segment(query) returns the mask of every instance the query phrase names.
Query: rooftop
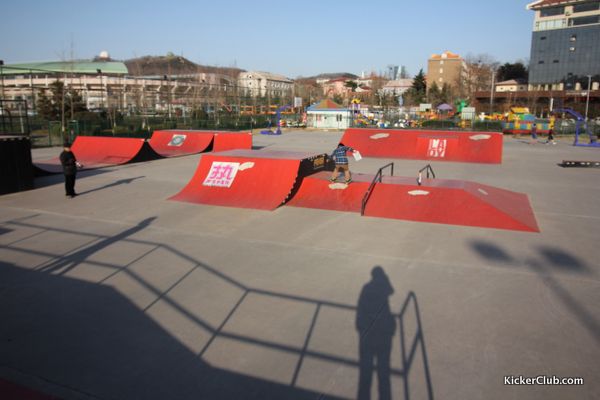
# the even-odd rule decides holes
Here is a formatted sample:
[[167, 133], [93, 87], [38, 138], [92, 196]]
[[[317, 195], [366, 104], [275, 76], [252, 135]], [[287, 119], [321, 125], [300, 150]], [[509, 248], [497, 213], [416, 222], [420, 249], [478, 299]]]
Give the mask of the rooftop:
[[543, 8], [556, 6], [561, 5], [565, 5], [584, 2], [581, 0], [538, 0], [527, 5], [526, 8], [529, 9], [534, 10]]
[[440, 54], [432, 54], [430, 58], [430, 60], [449, 59], [461, 59], [460, 55], [453, 53], [449, 51], [445, 51], [444, 53]]
[[72, 61], [58, 61], [11, 64], [3, 66], [3, 75], [17, 75], [28, 74], [34, 72], [80, 74], [97, 74], [99, 69], [104, 74], [112, 74], [125, 75], [129, 73], [127, 67], [123, 62], [115, 61], [100, 61], [78, 60]]

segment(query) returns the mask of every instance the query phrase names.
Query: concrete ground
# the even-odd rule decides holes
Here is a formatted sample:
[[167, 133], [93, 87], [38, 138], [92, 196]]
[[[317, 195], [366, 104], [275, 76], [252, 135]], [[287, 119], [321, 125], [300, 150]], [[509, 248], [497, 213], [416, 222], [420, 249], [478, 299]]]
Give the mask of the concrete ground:
[[[80, 197], [65, 199], [62, 176], [38, 177], [35, 190], [0, 196], [0, 378], [66, 399], [311, 399], [360, 397], [407, 399], [600, 399], [600, 267], [598, 252], [600, 245], [600, 169], [559, 168], [562, 159], [600, 160], [600, 149], [575, 148], [564, 142], [551, 146], [506, 137], [502, 165], [433, 162], [438, 178], [464, 179], [528, 194], [542, 233], [533, 233], [361, 217], [357, 214], [287, 207], [270, 212], [189, 204], [167, 200], [189, 181], [198, 163], [199, 155], [122, 166], [80, 173], [76, 187]], [[275, 149], [331, 152], [342, 132], [287, 131], [281, 137], [254, 136], [254, 145]], [[532, 376], [583, 377], [584, 385], [505, 385], [505, 376]], [[425, 161], [395, 160], [396, 175], [414, 176]], [[354, 171], [371, 173], [390, 160], [366, 159], [350, 165]], [[60, 149], [34, 150], [34, 159], [55, 156]]]

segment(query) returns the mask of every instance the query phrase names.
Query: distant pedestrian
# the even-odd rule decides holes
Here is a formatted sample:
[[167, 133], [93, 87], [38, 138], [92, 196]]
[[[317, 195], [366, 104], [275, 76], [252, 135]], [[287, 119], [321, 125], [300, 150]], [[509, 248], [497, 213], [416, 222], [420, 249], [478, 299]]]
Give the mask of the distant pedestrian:
[[537, 142], [537, 128], [536, 123], [532, 123], [531, 128], [531, 141], [532, 143]]
[[68, 141], [63, 144], [63, 150], [60, 155], [60, 161], [62, 165], [65, 178], [65, 195], [71, 198], [78, 196], [74, 189], [76, 180], [77, 168], [82, 168], [81, 164], [77, 161], [75, 156], [71, 150], [71, 145]]
[[341, 142], [333, 152], [331, 156], [334, 160], [335, 164], [334, 170], [330, 179], [331, 182], [336, 182], [340, 170], [344, 171], [345, 181], [346, 185], [352, 181], [348, 163], [347, 152], [349, 151], [356, 152], [352, 147], [346, 146]]
[[546, 143], [547, 144], [552, 143], [554, 146], [556, 143], [553, 133], [553, 129], [551, 127], [548, 132], [548, 137]]

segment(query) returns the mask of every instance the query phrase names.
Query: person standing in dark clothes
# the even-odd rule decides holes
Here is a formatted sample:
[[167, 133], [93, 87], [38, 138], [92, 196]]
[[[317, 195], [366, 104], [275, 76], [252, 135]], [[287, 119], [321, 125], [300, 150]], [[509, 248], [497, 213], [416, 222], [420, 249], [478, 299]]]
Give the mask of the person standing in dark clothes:
[[65, 195], [71, 198], [77, 196], [74, 189], [75, 185], [77, 170], [78, 166], [80, 169], [81, 165], [77, 160], [75, 156], [71, 150], [71, 146], [69, 142], [65, 142], [63, 146], [64, 148], [59, 158], [63, 168], [63, 172], [65, 177]]

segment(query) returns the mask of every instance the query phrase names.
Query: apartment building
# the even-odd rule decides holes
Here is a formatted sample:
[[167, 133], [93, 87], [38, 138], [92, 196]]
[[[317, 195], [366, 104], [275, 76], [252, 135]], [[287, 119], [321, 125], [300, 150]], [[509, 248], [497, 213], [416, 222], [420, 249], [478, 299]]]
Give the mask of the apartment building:
[[247, 72], [241, 72], [238, 77], [238, 84], [240, 91], [249, 96], [274, 97], [290, 96], [293, 91], [294, 82], [293, 81], [283, 76], [266, 72], [254, 71], [249, 71]]
[[441, 88], [445, 84], [456, 87], [459, 83], [460, 79], [465, 67], [465, 63], [462, 57], [449, 51], [447, 51], [441, 54], [434, 54], [428, 59], [427, 78], [427, 84], [429, 88], [434, 82]]

